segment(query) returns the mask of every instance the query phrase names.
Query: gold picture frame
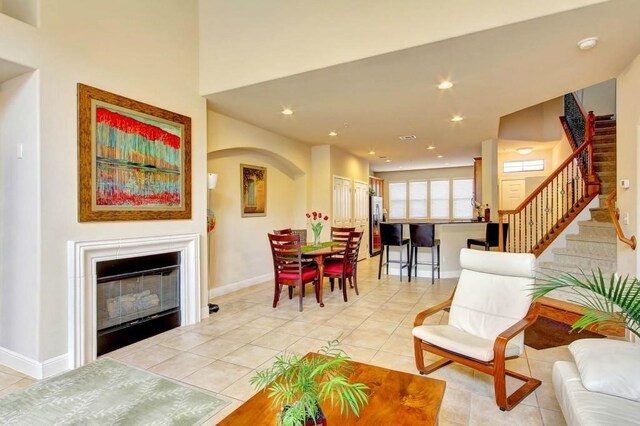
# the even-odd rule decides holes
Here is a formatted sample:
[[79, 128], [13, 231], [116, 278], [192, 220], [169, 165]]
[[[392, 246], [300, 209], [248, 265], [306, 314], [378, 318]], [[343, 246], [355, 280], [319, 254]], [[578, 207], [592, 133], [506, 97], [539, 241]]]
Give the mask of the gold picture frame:
[[78, 179], [79, 203], [78, 214], [80, 222], [97, 221], [163, 220], [191, 219], [191, 118], [83, 84], [78, 84]]
[[241, 217], [255, 217], [266, 216], [267, 179], [267, 169], [264, 167], [240, 164], [241, 188]]

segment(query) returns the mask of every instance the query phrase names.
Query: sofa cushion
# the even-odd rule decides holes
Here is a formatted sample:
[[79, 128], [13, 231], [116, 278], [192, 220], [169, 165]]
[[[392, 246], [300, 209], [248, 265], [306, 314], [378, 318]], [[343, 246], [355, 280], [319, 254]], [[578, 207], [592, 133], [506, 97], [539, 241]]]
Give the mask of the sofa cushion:
[[581, 339], [570, 344], [569, 349], [575, 360], [583, 385], [587, 390], [625, 398], [640, 402], [640, 346], [631, 342], [608, 339]]
[[614, 425], [640, 425], [640, 406], [637, 402], [626, 399], [587, 390], [580, 379], [580, 374], [575, 364], [567, 361], [559, 361], [554, 363], [552, 377], [554, 390], [566, 422], [568, 426], [591, 426]]

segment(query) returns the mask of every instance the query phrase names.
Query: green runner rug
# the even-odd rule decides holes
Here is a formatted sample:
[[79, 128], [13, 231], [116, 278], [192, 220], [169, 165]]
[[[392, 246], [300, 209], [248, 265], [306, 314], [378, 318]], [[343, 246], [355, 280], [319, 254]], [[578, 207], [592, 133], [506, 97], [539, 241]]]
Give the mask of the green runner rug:
[[108, 358], [104, 358], [85, 366], [39, 382], [28, 388], [12, 393], [0, 398], [0, 424], [22, 425], [197, 425], [209, 418], [228, 403], [194, 388], [127, 365]]

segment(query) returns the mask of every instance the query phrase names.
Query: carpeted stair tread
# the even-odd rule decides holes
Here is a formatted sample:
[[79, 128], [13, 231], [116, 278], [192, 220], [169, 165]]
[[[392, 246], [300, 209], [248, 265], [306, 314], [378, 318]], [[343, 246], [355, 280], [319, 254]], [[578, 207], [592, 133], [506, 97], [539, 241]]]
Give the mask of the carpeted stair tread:
[[600, 253], [596, 254], [586, 253], [579, 251], [567, 248], [555, 248], [552, 253], [571, 257], [589, 259], [594, 260], [613, 261], [617, 258], [609, 256], [604, 253]]
[[616, 245], [616, 234], [604, 236], [594, 235], [570, 234], [566, 236], [566, 240], [586, 242], [603, 243]]
[[[556, 276], [562, 273], [568, 273], [575, 276], [577, 275], [581, 277], [585, 274], [590, 274], [592, 270], [597, 270], [598, 266], [591, 268], [583, 268], [579, 266], [564, 264], [565, 263], [549, 262], [540, 262], [540, 263], [537, 269], [538, 273], [538, 278], [544, 279], [546, 275]], [[604, 275], [609, 275], [615, 272], [615, 268], [610, 270], [600, 267]]]
[[594, 124], [596, 129], [611, 127], [616, 127], [616, 120], [610, 119], [604, 119], [600, 120], [596, 120]]

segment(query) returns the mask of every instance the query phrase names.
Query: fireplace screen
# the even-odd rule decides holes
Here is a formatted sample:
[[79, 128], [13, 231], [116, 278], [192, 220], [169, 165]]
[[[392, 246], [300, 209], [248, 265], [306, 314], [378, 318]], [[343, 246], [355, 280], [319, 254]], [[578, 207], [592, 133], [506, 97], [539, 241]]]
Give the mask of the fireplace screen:
[[97, 296], [97, 321], [98, 355], [105, 353], [162, 332], [180, 325], [179, 262], [179, 253], [165, 254], [117, 260], [98, 263]]

